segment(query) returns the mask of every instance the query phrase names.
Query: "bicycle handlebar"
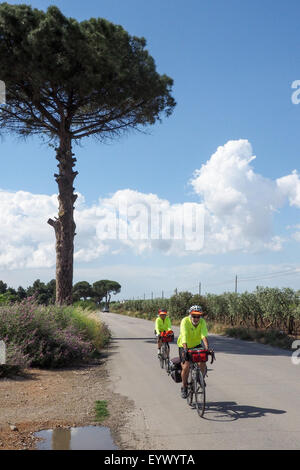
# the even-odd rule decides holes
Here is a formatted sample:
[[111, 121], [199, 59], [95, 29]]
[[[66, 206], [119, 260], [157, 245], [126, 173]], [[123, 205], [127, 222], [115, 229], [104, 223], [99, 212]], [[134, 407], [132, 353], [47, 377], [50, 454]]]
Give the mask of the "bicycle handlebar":
[[209, 363], [213, 364], [213, 363], [216, 359], [214, 350], [212, 349], [211, 349], [209, 354], [211, 355], [211, 362]]
[[193, 351], [200, 351], [207, 352], [207, 354], [211, 356], [211, 359], [210, 364], [214, 364], [213, 363], [216, 359], [214, 350], [212, 349], [195, 348], [188, 348], [187, 350], [189, 353]]

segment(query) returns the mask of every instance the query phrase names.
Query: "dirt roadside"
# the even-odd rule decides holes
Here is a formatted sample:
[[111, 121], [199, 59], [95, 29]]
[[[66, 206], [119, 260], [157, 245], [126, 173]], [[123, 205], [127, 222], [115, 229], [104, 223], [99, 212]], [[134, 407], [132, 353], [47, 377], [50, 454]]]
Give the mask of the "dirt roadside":
[[[59, 370], [50, 370], [30, 369], [26, 370], [23, 376], [17, 376], [10, 378], [0, 378], [0, 450], [35, 450], [38, 439], [34, 436], [35, 432], [45, 429], [52, 429], [56, 427], [70, 427], [92, 425], [99, 425], [95, 418], [94, 408], [96, 400], [106, 400], [108, 405], [109, 417], [102, 421], [101, 425], [109, 427], [115, 444], [120, 449], [124, 448], [122, 444], [122, 435], [126, 434], [126, 427], [128, 415], [134, 408], [134, 404], [126, 398], [112, 392], [112, 385], [109, 378], [107, 360], [105, 353], [103, 358], [91, 364], [84, 366]], [[126, 446], [133, 448], [127, 440]], [[133, 435], [132, 442], [136, 441]]]

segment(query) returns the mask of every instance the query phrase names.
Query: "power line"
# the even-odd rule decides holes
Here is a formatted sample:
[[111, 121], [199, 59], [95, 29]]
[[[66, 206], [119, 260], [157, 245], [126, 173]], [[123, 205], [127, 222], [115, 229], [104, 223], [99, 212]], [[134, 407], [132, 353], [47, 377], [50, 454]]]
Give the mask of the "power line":
[[[254, 274], [250, 276], [246, 277], [238, 277], [238, 275], [227, 280], [219, 282], [205, 284], [205, 288], [209, 287], [220, 286], [228, 284], [234, 285], [234, 291], [237, 292], [237, 282], [248, 282], [279, 278], [282, 277], [300, 274], [300, 267], [295, 268], [291, 268], [279, 271], [276, 271], [259, 275], [260, 274]], [[150, 293], [145, 293], [141, 298], [145, 299], [150, 298], [153, 300], [156, 298], [160, 298], [162, 299], [167, 298], [170, 296], [178, 294], [180, 292], [188, 291], [198, 293], [201, 295], [202, 287], [202, 282], [199, 282], [198, 285], [190, 286], [182, 288], [177, 288], [170, 290], [162, 290], [160, 295], [156, 295], [153, 291]]]
[[260, 275], [256, 275], [244, 278], [242, 278], [238, 279], [242, 282], [254, 280], [267, 279], [271, 279], [277, 277], [283, 277], [289, 275], [293, 275], [300, 274], [300, 270], [299, 268], [295, 268], [293, 269], [284, 271], [280, 271], [266, 274]]
[[[268, 273], [260, 275], [257, 274], [252, 276], [242, 278], [238, 278], [239, 282], [254, 281], [259, 280], [270, 279], [278, 277], [282, 277], [286, 275], [295, 275], [300, 274], [300, 268], [292, 268], [288, 270], [274, 272], [272, 273]], [[215, 283], [209, 283], [205, 285], [209, 287], [212, 286], [217, 286], [234, 282], [234, 281], [233, 277], [231, 280], [223, 281]]]

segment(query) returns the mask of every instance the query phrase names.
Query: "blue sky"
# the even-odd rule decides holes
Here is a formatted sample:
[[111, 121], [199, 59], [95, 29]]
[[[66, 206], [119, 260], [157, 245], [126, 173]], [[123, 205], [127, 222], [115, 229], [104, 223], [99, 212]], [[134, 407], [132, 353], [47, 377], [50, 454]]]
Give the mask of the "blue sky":
[[[206, 238], [208, 249], [183, 254], [178, 248], [170, 251], [153, 247], [108, 247], [93, 258], [90, 244], [89, 254], [75, 259], [74, 282], [85, 279], [91, 282], [103, 278], [111, 278], [120, 282], [123, 287], [120, 297], [141, 297], [150, 293], [170, 295], [175, 288], [196, 291], [201, 280], [203, 292], [220, 292], [233, 289], [235, 273], [241, 280], [238, 291], [254, 289], [256, 285], [288, 286], [299, 289], [299, 229], [300, 187], [299, 178], [291, 177], [293, 170], [297, 170], [300, 150], [300, 106], [292, 103], [292, 81], [300, 79], [299, 58], [300, 42], [299, 25], [300, 3], [295, 0], [285, 1], [192, 0], [188, 2], [157, 0], [150, 2], [131, 0], [80, 1], [62, 0], [55, 3], [65, 15], [81, 20], [99, 16], [121, 25], [131, 34], [146, 37], [149, 53], [154, 57], [159, 73], [165, 73], [174, 79], [173, 94], [177, 102], [173, 116], [146, 130], [147, 134], [132, 133], [117, 141], [105, 145], [85, 139], [79, 147], [74, 147], [79, 174], [75, 181], [76, 190], [83, 196], [85, 209], [99, 205], [99, 198], [108, 200], [119, 191], [136, 191], [142, 201], [149, 192], [172, 205], [190, 202], [203, 203], [208, 210]], [[11, 196], [21, 190], [33, 195], [51, 196], [57, 191], [53, 173], [57, 170], [53, 151], [36, 138], [21, 143], [13, 136], [6, 136], [1, 145], [1, 164], [0, 189]], [[47, 281], [54, 277], [55, 268], [51, 262], [22, 262], [20, 247], [28, 243], [28, 235], [12, 245], [10, 257], [4, 256], [0, 270], [0, 278], [12, 285], [27, 285], [37, 278]], [[240, 196], [246, 194], [242, 205], [235, 200], [235, 233], [231, 235], [230, 208], [221, 213], [210, 186], [218, 186], [220, 163], [212, 164], [211, 156], [222, 147], [219, 162], [228, 162], [220, 191], [239, 192]], [[247, 169], [264, 178], [266, 185], [256, 182], [242, 187], [243, 174], [235, 171], [241, 161]], [[262, 206], [274, 198], [279, 198], [272, 211], [265, 214], [259, 212], [258, 188], [266, 188], [260, 197]], [[253, 222], [249, 226], [250, 237], [238, 223], [246, 212]], [[52, 2], [38, 0], [7, 3], [26, 3], [45, 10]], [[260, 218], [269, 218], [268, 236], [259, 229]], [[245, 156], [247, 140], [256, 159], [251, 161]], [[279, 184], [281, 195], [277, 194], [277, 181], [289, 177], [283, 184]], [[194, 172], [203, 168], [202, 174], [197, 182]], [[86, 248], [77, 236], [78, 251]], [[238, 146], [225, 146], [229, 142], [243, 142]], [[232, 154], [239, 156], [235, 162], [229, 163]], [[226, 242], [222, 237], [226, 225]], [[38, 247], [38, 239], [30, 245]], [[51, 239], [47, 239], [49, 255]], [[37, 223], [46, 223], [42, 217]], [[246, 281], [247, 276], [255, 279]]]

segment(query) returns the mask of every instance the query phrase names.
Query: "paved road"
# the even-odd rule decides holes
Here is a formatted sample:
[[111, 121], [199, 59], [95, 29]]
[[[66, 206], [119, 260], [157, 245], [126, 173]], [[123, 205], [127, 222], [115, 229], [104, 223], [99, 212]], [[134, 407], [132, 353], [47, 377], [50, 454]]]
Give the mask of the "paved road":
[[[215, 349], [217, 360], [209, 369], [207, 383], [207, 394], [208, 406], [204, 418], [199, 418], [196, 410], [191, 409], [180, 396], [181, 384], [177, 384], [159, 367], [153, 335], [154, 323], [146, 320], [133, 318], [111, 313], [101, 313], [101, 318], [108, 324], [113, 334], [113, 340], [109, 352], [110, 375], [115, 392], [125, 396], [134, 401], [135, 411], [130, 414], [128, 423], [122, 434], [125, 449], [135, 449], [133, 441], [137, 442], [138, 449], [194, 450], [199, 449], [300, 449], [300, 365], [292, 365], [290, 352], [264, 345], [213, 335], [209, 336], [211, 346]], [[175, 342], [171, 347], [171, 357], [179, 355]], [[174, 327], [175, 334], [179, 334], [179, 329]]]

